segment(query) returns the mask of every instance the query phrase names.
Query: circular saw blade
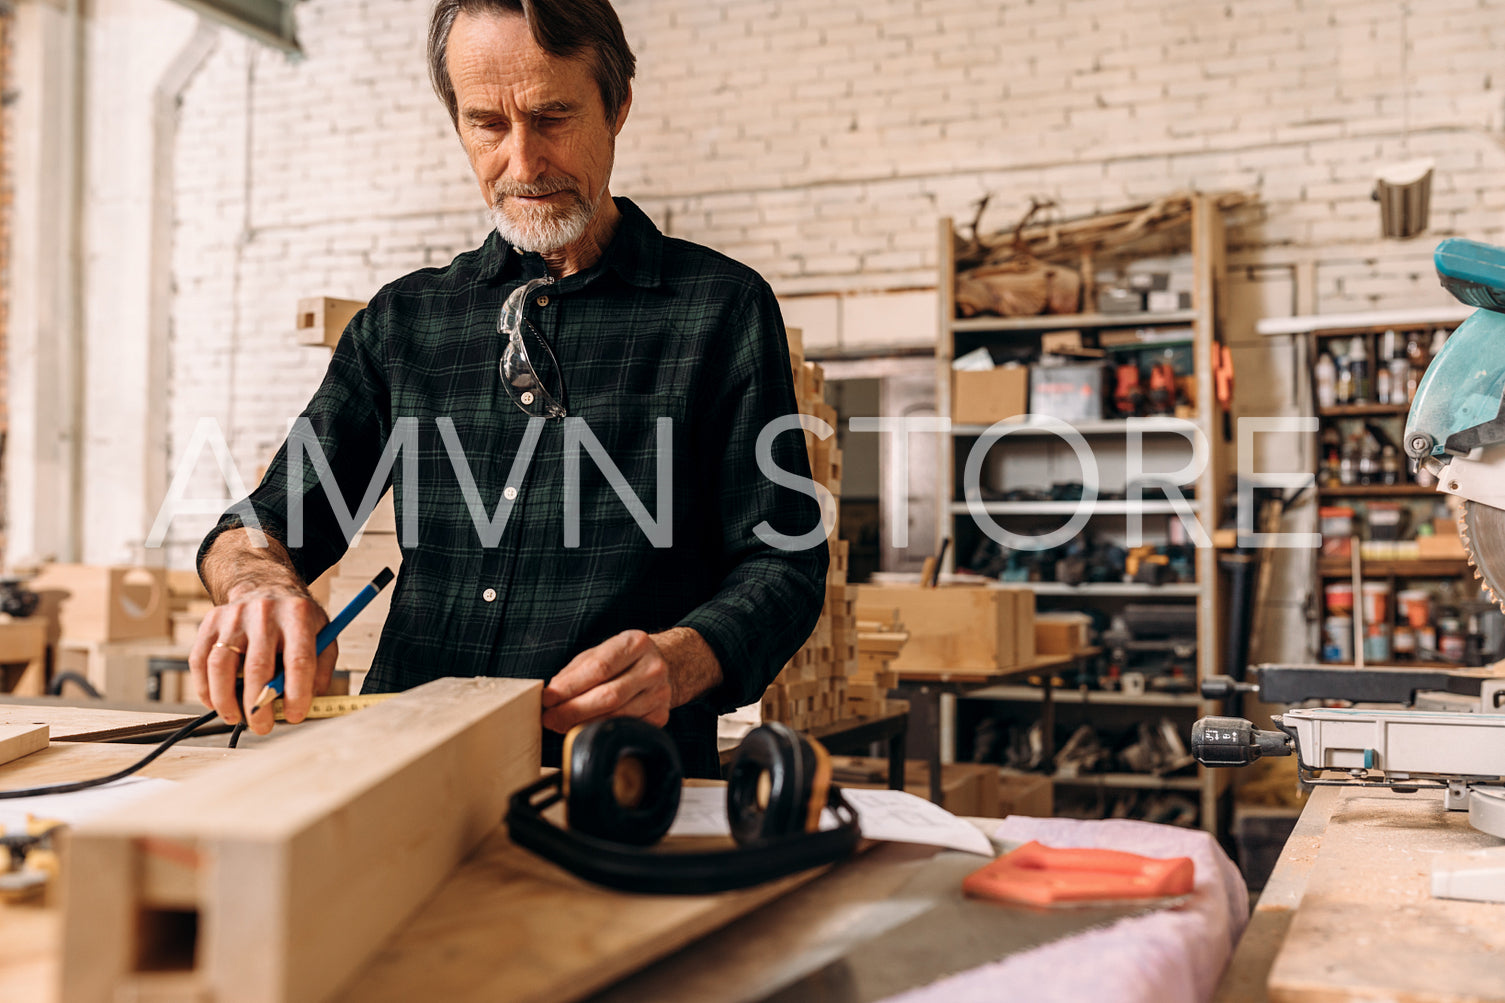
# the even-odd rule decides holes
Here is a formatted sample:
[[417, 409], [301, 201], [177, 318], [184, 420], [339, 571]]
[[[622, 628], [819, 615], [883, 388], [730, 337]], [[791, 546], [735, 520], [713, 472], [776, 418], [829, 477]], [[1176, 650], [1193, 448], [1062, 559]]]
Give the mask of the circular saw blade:
[[1491, 598], [1505, 612], [1505, 567], [1505, 510], [1468, 499], [1458, 517], [1460, 533], [1469, 564], [1475, 568], [1475, 578], [1480, 579]]

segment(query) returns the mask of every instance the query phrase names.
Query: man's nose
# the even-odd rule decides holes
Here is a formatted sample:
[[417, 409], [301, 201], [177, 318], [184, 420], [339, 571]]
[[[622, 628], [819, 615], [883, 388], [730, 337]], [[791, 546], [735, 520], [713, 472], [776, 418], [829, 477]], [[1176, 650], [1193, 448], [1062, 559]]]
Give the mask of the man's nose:
[[524, 127], [514, 129], [509, 138], [508, 164], [507, 175], [512, 181], [525, 184], [532, 184], [544, 176], [547, 164], [545, 154], [545, 144], [535, 130]]

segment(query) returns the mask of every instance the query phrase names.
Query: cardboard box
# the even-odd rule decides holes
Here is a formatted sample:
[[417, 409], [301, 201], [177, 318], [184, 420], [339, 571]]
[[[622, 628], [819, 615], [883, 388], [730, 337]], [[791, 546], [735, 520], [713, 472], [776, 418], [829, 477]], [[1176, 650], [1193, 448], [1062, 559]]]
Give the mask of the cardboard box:
[[996, 817], [1004, 818], [1010, 815], [1019, 815], [1035, 817], [1053, 817], [1053, 785], [1049, 776], [999, 769], [998, 774], [999, 797]]
[[1088, 647], [1091, 619], [1087, 614], [1072, 612], [1038, 613], [1034, 621], [1034, 638], [1037, 653], [1043, 655], [1069, 655]]
[[926, 589], [917, 585], [866, 585], [857, 587], [856, 614], [858, 620], [890, 621], [897, 609], [898, 618], [910, 637], [890, 667], [898, 673], [993, 673], [1019, 665], [1020, 642], [1016, 639], [1020, 604], [1015, 591], [977, 586], [947, 586]]
[[1029, 367], [1017, 365], [1007, 365], [984, 371], [952, 371], [952, 421], [958, 424], [975, 424], [990, 425], [1000, 420], [1025, 415], [1028, 411]]
[[59, 639], [95, 643], [144, 638], [166, 638], [171, 632], [169, 617], [170, 601], [165, 570], [158, 568], [64, 564], [50, 564], [27, 585], [41, 597], [37, 615], [49, 621], [49, 644], [56, 645]]
[[1069, 422], [1099, 420], [1105, 417], [1106, 367], [1101, 362], [1060, 366], [1036, 366], [1030, 368], [1029, 391], [1030, 413], [1049, 416]]

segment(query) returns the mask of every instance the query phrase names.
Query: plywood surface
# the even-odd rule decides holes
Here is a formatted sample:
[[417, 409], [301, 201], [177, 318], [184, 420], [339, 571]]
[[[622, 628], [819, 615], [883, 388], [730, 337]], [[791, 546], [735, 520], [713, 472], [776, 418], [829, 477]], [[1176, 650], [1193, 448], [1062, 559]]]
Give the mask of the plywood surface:
[[817, 870], [751, 889], [711, 896], [644, 896], [613, 892], [587, 884], [509, 842], [504, 825], [491, 835], [411, 921], [390, 938], [372, 964], [338, 996], [340, 1003], [408, 1003], [419, 998], [452, 1001], [565, 1001], [581, 999], [814, 878]]
[[1445, 812], [1439, 795], [1344, 791], [1336, 799], [1298, 905], [1270, 974], [1269, 999], [1278, 1003], [1386, 1000], [1401, 1003], [1505, 1000], [1505, 905], [1433, 899], [1430, 894], [1430, 866], [1437, 853], [1500, 846], [1500, 840], [1471, 829], [1465, 812]]
[[99, 709], [46, 704], [43, 700], [32, 703], [0, 703], [0, 725], [47, 724], [51, 729], [51, 736], [54, 741], [106, 741], [171, 731], [187, 723], [197, 716], [171, 712], [145, 712]]
[[32, 724], [0, 725], [0, 764], [20, 759], [48, 746], [48, 726]]
[[[59, 980], [61, 929], [61, 909], [55, 905], [0, 905], [0, 1000], [48, 1003], [56, 999]], [[148, 750], [143, 746], [55, 742], [47, 748], [0, 767], [0, 790], [80, 779], [111, 773], [139, 759]], [[233, 757], [254, 754], [241, 750], [173, 747], [146, 767], [138, 775], [180, 781]]]

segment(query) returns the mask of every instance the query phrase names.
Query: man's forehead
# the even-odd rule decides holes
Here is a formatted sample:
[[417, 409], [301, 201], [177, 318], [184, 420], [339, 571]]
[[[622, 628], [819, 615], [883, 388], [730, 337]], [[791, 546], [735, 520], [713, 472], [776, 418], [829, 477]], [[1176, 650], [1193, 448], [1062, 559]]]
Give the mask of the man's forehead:
[[463, 12], [457, 16], [447, 41], [446, 61], [454, 87], [464, 103], [467, 92], [489, 104], [503, 90], [534, 112], [573, 109], [586, 101], [597, 89], [589, 56], [560, 57], [547, 52], [537, 45], [521, 14], [495, 13], [470, 14]]

